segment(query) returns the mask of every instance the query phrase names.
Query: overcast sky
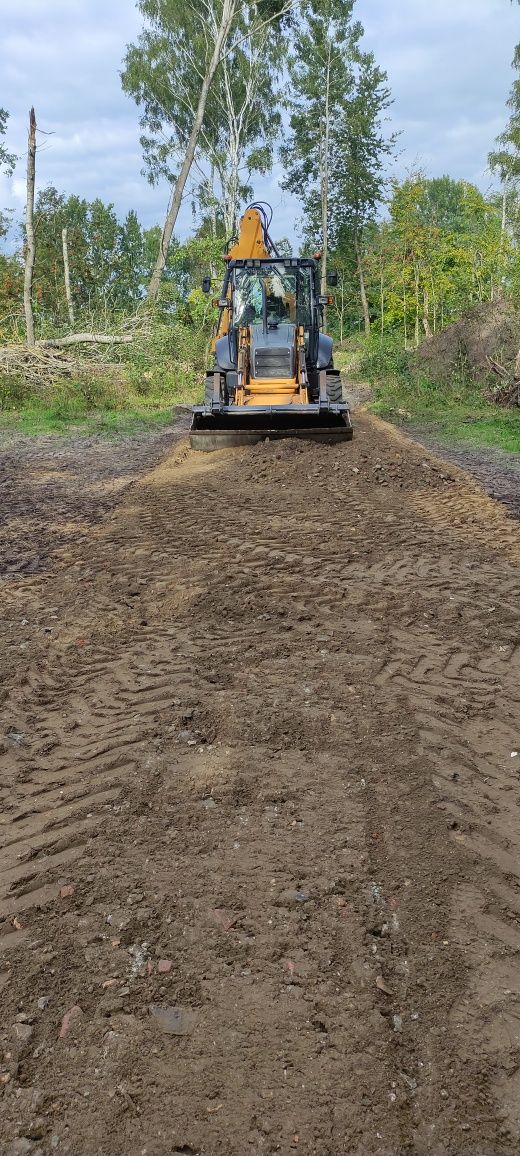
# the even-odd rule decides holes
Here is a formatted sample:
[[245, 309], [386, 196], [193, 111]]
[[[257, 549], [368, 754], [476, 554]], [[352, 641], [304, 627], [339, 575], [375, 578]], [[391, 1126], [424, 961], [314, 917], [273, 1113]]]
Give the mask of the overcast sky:
[[[39, 128], [50, 135], [39, 134], [38, 186], [54, 185], [61, 192], [113, 202], [120, 217], [133, 207], [145, 226], [162, 221], [169, 196], [166, 186], [151, 188], [141, 173], [138, 112], [133, 102], [121, 92], [119, 74], [126, 45], [138, 36], [141, 21], [133, 0], [2, 0], [2, 36], [0, 46], [0, 105], [10, 113], [7, 142], [10, 151], [22, 155], [25, 148], [29, 105], [34, 104]], [[377, 63], [387, 71], [394, 102], [390, 111], [392, 127], [402, 131], [395, 171], [399, 176], [418, 163], [431, 176], [447, 174], [474, 182], [485, 191], [491, 184], [486, 168], [487, 153], [506, 122], [506, 101], [513, 78], [511, 63], [515, 43], [520, 40], [520, 8], [506, 0], [357, 0], [356, 14], [365, 27], [365, 48], [374, 52]], [[270, 175], [256, 180], [255, 199], [269, 199], [275, 211], [274, 236], [294, 236], [301, 213], [298, 204], [279, 188], [280, 167], [276, 165]], [[20, 161], [12, 181], [0, 176], [0, 207], [11, 206], [20, 218], [25, 196], [24, 160]], [[184, 204], [178, 233], [185, 236], [192, 225], [190, 205]]]

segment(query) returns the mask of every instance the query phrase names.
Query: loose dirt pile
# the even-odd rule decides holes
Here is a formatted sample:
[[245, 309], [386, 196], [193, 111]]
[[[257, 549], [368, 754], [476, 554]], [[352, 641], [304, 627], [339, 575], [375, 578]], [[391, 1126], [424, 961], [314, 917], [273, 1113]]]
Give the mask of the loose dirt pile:
[[490, 360], [495, 360], [512, 376], [520, 348], [520, 315], [509, 301], [500, 298], [468, 310], [459, 320], [422, 343], [414, 356], [415, 365], [435, 382], [444, 383], [457, 376], [467, 375], [476, 381], [484, 384], [494, 377]]
[[[358, 416], [355, 442], [339, 448], [283, 442], [205, 457], [178, 446], [83, 537], [64, 540], [31, 572], [9, 573], [3, 583], [2, 628], [9, 641], [1, 713], [0, 982], [2, 986], [0, 1144], [1, 1153], [133, 1156], [275, 1153], [364, 1156], [414, 1154], [503, 1156], [519, 1152], [520, 843], [519, 526], [462, 474], [373, 419]], [[30, 491], [15, 515], [18, 538], [33, 516]]]

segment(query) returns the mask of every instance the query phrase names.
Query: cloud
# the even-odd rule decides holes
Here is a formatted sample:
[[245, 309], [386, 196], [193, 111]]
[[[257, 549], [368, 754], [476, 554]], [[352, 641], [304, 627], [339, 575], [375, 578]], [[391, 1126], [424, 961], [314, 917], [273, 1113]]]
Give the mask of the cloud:
[[[66, 193], [113, 203], [122, 217], [133, 207], [146, 226], [162, 221], [168, 199], [168, 187], [152, 188], [140, 172], [142, 165], [138, 109], [122, 92], [119, 77], [126, 45], [138, 38], [141, 16], [130, 0], [3, 0], [0, 54], [1, 104], [10, 111], [7, 146], [23, 158], [26, 146], [28, 108], [34, 103], [39, 126], [38, 187], [51, 184]], [[512, 81], [511, 62], [515, 42], [520, 39], [519, 9], [502, 0], [359, 0], [355, 12], [365, 27], [364, 45], [387, 72], [394, 102], [390, 110], [391, 127], [401, 131], [395, 173], [401, 176], [418, 161], [432, 177], [446, 172], [488, 187], [487, 155], [507, 119], [506, 100]], [[280, 188], [282, 169], [276, 162], [271, 173], [255, 182], [255, 198], [269, 200], [274, 210], [273, 230], [276, 236], [294, 236], [302, 211], [297, 201]], [[12, 181], [0, 175], [0, 205], [10, 205], [19, 219], [25, 196], [24, 162], [22, 158]], [[189, 195], [181, 212], [179, 232], [184, 235], [192, 225]]]

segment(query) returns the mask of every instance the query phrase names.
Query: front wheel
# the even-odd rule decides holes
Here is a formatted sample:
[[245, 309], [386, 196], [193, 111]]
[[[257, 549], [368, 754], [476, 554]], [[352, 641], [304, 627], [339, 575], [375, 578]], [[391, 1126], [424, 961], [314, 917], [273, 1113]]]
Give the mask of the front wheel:
[[213, 374], [207, 374], [205, 381], [205, 406], [211, 406], [213, 398]]
[[339, 404], [343, 401], [343, 391], [341, 378], [339, 373], [334, 372], [327, 374], [327, 396], [330, 403]]

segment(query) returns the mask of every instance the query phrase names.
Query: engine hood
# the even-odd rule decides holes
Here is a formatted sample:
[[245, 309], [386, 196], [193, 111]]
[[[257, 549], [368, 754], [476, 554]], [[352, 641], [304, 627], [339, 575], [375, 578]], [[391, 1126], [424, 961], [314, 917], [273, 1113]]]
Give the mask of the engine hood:
[[261, 324], [250, 325], [251, 341], [251, 361], [252, 375], [256, 378], [290, 378], [294, 376], [295, 330], [295, 324], [284, 322], [275, 327], [268, 329], [266, 333]]

